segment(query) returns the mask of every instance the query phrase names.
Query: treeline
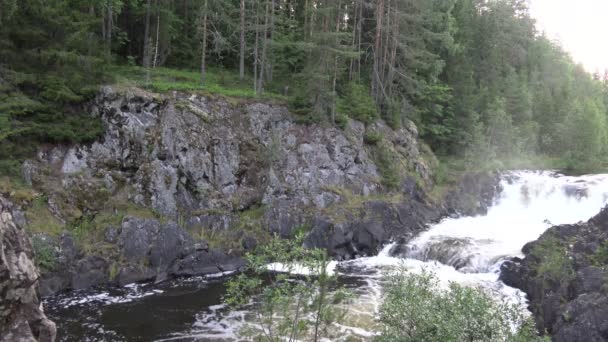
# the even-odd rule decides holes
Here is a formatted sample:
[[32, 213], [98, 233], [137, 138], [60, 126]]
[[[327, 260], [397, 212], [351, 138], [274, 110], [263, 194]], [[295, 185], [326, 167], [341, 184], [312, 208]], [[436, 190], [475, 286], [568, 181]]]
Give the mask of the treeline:
[[[305, 121], [325, 121], [342, 125], [348, 115], [368, 123], [380, 117], [396, 128], [409, 119], [417, 123], [422, 137], [436, 153], [464, 157], [473, 162], [512, 158], [522, 154], [562, 157], [576, 163], [599, 163], [606, 154], [608, 93], [605, 78], [591, 76], [559, 47], [537, 31], [524, 0], [102, 0], [0, 0], [0, 95], [11, 100], [0, 106], [0, 139], [13, 139], [57, 119], [55, 104], [75, 103], [90, 95], [93, 85], [106, 81], [108, 66], [115, 64], [142, 65], [150, 73], [160, 66], [200, 70], [200, 81], [204, 86], [209, 68], [221, 68], [233, 71], [257, 93], [271, 92], [287, 95], [293, 110]], [[86, 139], [91, 136], [81, 129], [63, 139]], [[15, 131], [15, 123], [24, 127], [25, 131]], [[41, 107], [48, 114], [40, 119]], [[49, 134], [44, 128], [39, 135]]]

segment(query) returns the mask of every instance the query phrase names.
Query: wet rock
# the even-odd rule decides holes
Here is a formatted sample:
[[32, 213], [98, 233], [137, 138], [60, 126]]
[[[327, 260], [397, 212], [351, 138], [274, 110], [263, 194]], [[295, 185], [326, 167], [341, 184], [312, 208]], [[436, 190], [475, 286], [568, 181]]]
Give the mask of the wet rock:
[[249, 234], [247, 234], [242, 240], [242, 246], [245, 251], [253, 251], [257, 247], [258, 243], [256, 239], [253, 235]]
[[139, 265], [129, 265], [122, 268], [119, 272], [116, 278], [116, 281], [119, 286], [122, 286], [133, 283], [153, 280], [156, 278], [157, 274], [152, 270], [146, 267]]
[[448, 193], [444, 201], [448, 214], [452, 214], [458, 216], [474, 216], [486, 214], [487, 210], [494, 202], [501, 190], [500, 181], [500, 175], [497, 173], [480, 172], [478, 173], [470, 173], [463, 175], [456, 189]]
[[[523, 251], [526, 257], [505, 262], [501, 267], [501, 279], [508, 285], [516, 287], [526, 292], [530, 301], [530, 308], [535, 317], [539, 331], [549, 333], [555, 341], [608, 341], [608, 335], [608, 305], [608, 288], [605, 283], [608, 278], [607, 260], [601, 258], [604, 245], [597, 242], [608, 240], [608, 207], [587, 222], [571, 225], [555, 226], [546, 231], [539, 239], [524, 246]], [[545, 268], [546, 263], [551, 263], [551, 269]]]
[[561, 314], [553, 328], [554, 341], [559, 342], [599, 342], [608, 340], [608, 310], [608, 297], [596, 293], [580, 295], [572, 301], [566, 304]]
[[55, 340], [56, 332], [55, 324], [47, 318], [41, 308], [40, 303], [37, 284], [39, 275], [33, 260], [34, 257], [30, 241], [22, 227], [16, 224], [12, 217], [18, 210], [14, 208], [12, 203], [0, 196], [0, 293], [2, 297], [0, 301], [0, 341], [32, 341], [51, 342]]
[[176, 262], [171, 270], [171, 274], [178, 276], [193, 276], [220, 273], [220, 269], [215, 261], [212, 257], [209, 252], [203, 251], [197, 251]]
[[104, 284], [108, 279], [108, 262], [102, 258], [93, 256], [89, 256], [77, 262], [72, 278], [71, 288], [76, 290], [81, 289], [85, 289], [94, 286]]

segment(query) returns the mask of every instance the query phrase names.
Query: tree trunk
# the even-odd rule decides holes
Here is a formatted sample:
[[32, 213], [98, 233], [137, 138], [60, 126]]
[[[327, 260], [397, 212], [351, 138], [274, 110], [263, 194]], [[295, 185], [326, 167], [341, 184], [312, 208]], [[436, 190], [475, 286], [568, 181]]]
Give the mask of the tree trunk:
[[375, 98], [377, 102], [380, 102], [380, 92], [379, 90], [381, 86], [379, 76], [380, 78], [380, 62], [382, 31], [382, 20], [384, 12], [384, 0], [377, 0], [376, 11], [376, 29], [374, 47], [373, 75], [372, 80], [372, 93]]
[[359, 19], [357, 27], [358, 27], [358, 45], [357, 49], [358, 53], [357, 60], [357, 77], [359, 81], [360, 79], [361, 67], [361, 56], [362, 52], [361, 48], [362, 34], [363, 9], [363, 3], [361, 3], [359, 7]]
[[112, 0], [108, 0], [107, 17], [107, 26], [106, 33], [107, 35], [106, 40], [108, 55], [112, 54], [111, 53], [111, 48], [113, 29], [113, 15]]
[[156, 34], [155, 48], [154, 53], [153, 64], [153, 68], [156, 68], [157, 64], [158, 54], [159, 41], [160, 23], [160, 13], [158, 5], [158, 0], [156, 0], [155, 4], [157, 13]]
[[[353, 17], [352, 27], [353, 25], [352, 33], [351, 48], [353, 51], [355, 50], [356, 38], [357, 21], [358, 7], [358, 1], [355, 1], [355, 6], [353, 12], [354, 16]], [[353, 79], [354, 70], [355, 58], [351, 58], [350, 60], [349, 67], [349, 81], [352, 81]]]
[[144, 44], [142, 56], [142, 61], [141, 61], [144, 66], [145, 67], [149, 67], [150, 61], [150, 51], [148, 51], [148, 40], [150, 36], [150, 11], [151, 1], [153, 0], [147, 0], [146, 3], [146, 23], [144, 27]]
[[259, 35], [259, 0], [254, 0], [255, 2], [255, 34], [254, 57], [254, 90], [255, 94], [258, 94], [258, 57]]
[[[335, 52], [334, 61], [333, 71], [332, 90], [332, 99], [331, 116], [332, 124], [335, 124], [336, 112], [336, 107], [337, 95], [336, 88], [338, 71], [338, 67], [339, 55]], [[339, 0], [336, 10], [337, 14], [336, 15], [336, 28], [334, 32], [339, 33], [341, 13], [340, 12], [341, 3]], [[339, 40], [337, 44], [339, 46]]]
[[240, 0], [240, 40], [239, 63], [239, 77], [240, 81], [244, 81], [245, 63], [245, 6], [245, 0]]
[[269, 5], [268, 0], [266, 0], [265, 8], [264, 21], [264, 29], [263, 34], [261, 63], [259, 75], [258, 92], [263, 93], [264, 91], [264, 74], [267, 67], [266, 63], [267, 63], [266, 59], [267, 41], [269, 18]]
[[306, 34], [308, 31], [308, 16], [309, 12], [308, 7], [308, 1], [310, 0], [305, 0], [304, 7], [304, 27], [303, 29], [304, 33], [304, 37], [306, 41]]
[[147, 86], [150, 82], [150, 28], [151, 6], [151, 0], [147, 0], [146, 5], [146, 9], [145, 30], [144, 37], [143, 56], [142, 63], [146, 71], [146, 84]]
[[395, 32], [391, 32], [391, 0], [387, 0], [386, 28], [385, 33], [384, 51], [382, 55], [383, 57], [382, 67], [382, 71], [380, 75], [382, 84], [385, 89], [386, 87], [386, 80], [389, 66], [388, 65], [389, 45], [389, 41], [391, 34], [395, 34]]
[[275, 24], [275, 13], [276, 5], [275, 0], [271, 0], [270, 17], [270, 43], [268, 55], [271, 57], [269, 58], [268, 59], [268, 68], [267, 66], [268, 74], [267, 76], [268, 82], [272, 82], [273, 76], [273, 52], [273, 48], [272, 43], [274, 38]]
[[204, 0], [203, 8], [202, 33], [203, 34], [201, 43], [202, 47], [201, 56], [201, 84], [205, 85], [206, 71], [206, 57], [207, 35], [207, 22], [208, 16], [207, 14], [208, 0]]

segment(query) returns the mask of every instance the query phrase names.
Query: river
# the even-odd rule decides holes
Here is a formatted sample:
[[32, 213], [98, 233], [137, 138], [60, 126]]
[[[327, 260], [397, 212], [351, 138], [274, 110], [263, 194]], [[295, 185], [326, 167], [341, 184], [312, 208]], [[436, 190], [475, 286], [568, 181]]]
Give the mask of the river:
[[[388, 244], [378, 255], [338, 263], [334, 266], [343, 284], [355, 293], [354, 300], [349, 305], [345, 321], [335, 326], [330, 341], [369, 341], [378, 328], [374, 318], [382, 299], [382, 286], [384, 275], [396, 266], [402, 265], [415, 272], [423, 268], [433, 271], [444, 284], [453, 281], [464, 285], [481, 286], [499, 297], [525, 306], [525, 294], [498, 281], [500, 264], [507, 258], [520, 255], [522, 246], [536, 238], [552, 225], [584, 221], [598, 213], [608, 200], [608, 175], [566, 176], [552, 172], [519, 171], [504, 174], [502, 178], [503, 191], [485, 216], [448, 218], [434, 225], [406, 245]], [[74, 292], [47, 298], [44, 304], [48, 314], [58, 325], [58, 341], [238, 341], [238, 332], [244, 323], [253, 319], [246, 307], [237, 312], [221, 304], [226, 275], [220, 274], [211, 277], [182, 279], [159, 284], [133, 284], [120, 288], [103, 288], [90, 291]]]

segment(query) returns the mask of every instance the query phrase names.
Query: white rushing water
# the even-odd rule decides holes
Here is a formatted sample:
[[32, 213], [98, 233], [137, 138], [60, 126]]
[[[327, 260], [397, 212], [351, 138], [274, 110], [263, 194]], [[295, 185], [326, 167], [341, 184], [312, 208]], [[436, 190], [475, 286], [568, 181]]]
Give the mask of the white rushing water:
[[514, 303], [525, 304], [525, 294], [499, 281], [500, 265], [509, 257], [522, 256], [521, 249], [527, 243], [536, 239], [552, 225], [576, 223], [587, 220], [599, 212], [608, 203], [608, 175], [566, 176], [548, 171], [542, 172], [521, 171], [504, 174], [502, 183], [503, 190], [493, 206], [489, 208], [487, 216], [448, 218], [432, 226], [405, 246], [388, 245], [376, 256], [349, 261], [339, 265], [350, 273], [372, 274], [377, 281], [370, 282], [370, 293], [376, 294], [370, 301], [376, 302], [375, 307], [381, 302], [381, 294], [382, 274], [394, 266], [404, 266], [414, 272], [424, 269], [429, 270], [436, 274], [442, 283], [456, 282], [463, 285], [482, 287]]

